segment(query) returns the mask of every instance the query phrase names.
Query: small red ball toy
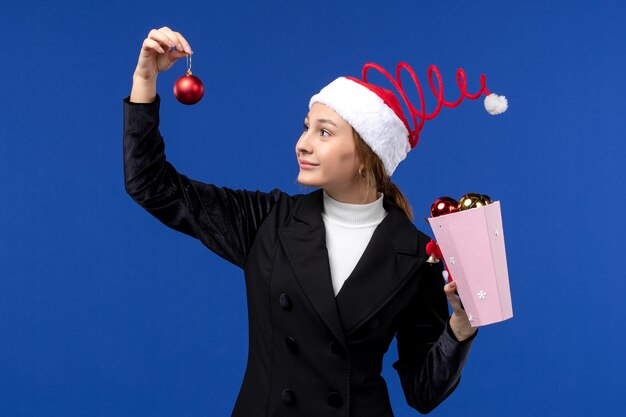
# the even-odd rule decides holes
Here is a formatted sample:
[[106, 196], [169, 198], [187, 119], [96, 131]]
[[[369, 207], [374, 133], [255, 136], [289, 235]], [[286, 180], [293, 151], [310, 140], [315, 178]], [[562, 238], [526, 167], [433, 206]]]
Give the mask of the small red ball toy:
[[186, 75], [181, 76], [174, 84], [174, 94], [178, 101], [184, 104], [189, 105], [195, 104], [203, 97], [204, 91], [204, 87], [202, 81], [197, 77], [193, 75], [192, 76], [189, 70]]

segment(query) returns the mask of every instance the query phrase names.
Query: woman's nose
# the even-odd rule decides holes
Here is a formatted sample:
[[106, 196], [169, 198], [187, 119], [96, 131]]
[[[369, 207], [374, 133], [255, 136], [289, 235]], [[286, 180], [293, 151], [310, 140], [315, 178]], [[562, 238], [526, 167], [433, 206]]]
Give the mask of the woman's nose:
[[297, 143], [296, 146], [296, 152], [300, 153], [301, 152], [306, 152], [310, 153], [311, 149], [310, 141], [307, 138], [307, 136], [305, 132], [300, 138]]

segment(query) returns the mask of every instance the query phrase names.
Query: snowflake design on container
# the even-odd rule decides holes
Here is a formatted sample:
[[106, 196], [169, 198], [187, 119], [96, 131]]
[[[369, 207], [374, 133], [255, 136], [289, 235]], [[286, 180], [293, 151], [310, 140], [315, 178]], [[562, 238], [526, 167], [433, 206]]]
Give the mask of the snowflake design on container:
[[450, 260], [451, 264], [455, 264], [456, 262], [455, 258], [454, 257], [450, 257]]
[[473, 322], [474, 321], [474, 317], [473, 314], [469, 313], [468, 314], [468, 318], [470, 322]]
[[484, 290], [480, 290], [477, 294], [478, 298], [481, 299], [485, 299], [487, 294]]

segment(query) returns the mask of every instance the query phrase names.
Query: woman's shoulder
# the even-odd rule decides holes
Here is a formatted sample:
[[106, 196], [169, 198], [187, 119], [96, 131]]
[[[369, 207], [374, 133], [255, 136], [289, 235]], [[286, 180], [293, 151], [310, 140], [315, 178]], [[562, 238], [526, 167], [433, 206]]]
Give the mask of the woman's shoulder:
[[282, 188], [278, 187], [275, 187], [268, 190], [270, 191], [262, 191], [258, 189], [254, 191], [247, 190], [248, 193], [258, 193], [264, 195], [268, 198], [272, 199], [276, 203], [286, 204], [290, 206], [295, 206], [299, 203], [303, 203], [307, 199], [311, 199], [315, 191], [307, 193], [291, 193], [286, 191]]
[[275, 216], [284, 217], [298, 216], [298, 212], [312, 215], [316, 210], [319, 211], [319, 190], [307, 193], [290, 193], [279, 187], [275, 187], [268, 190], [262, 190], [258, 189], [254, 190], [247, 189], [247, 190], [240, 189], [238, 191], [246, 195], [248, 199], [255, 202], [259, 210], [265, 209], [268, 213], [273, 211]]

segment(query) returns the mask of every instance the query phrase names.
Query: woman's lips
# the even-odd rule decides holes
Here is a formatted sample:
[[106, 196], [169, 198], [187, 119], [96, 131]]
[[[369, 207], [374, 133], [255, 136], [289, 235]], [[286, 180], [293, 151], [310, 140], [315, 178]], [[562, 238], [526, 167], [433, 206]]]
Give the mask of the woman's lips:
[[299, 164], [301, 168], [306, 169], [311, 169], [317, 167], [318, 165], [311, 164], [303, 161], [299, 161]]

